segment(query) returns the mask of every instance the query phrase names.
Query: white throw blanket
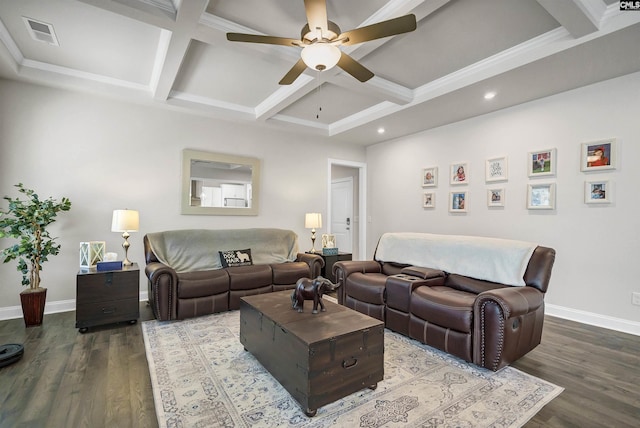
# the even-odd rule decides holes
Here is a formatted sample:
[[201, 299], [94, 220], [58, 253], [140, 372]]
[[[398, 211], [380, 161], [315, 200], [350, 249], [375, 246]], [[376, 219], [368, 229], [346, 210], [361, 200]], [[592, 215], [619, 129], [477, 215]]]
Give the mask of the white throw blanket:
[[375, 260], [389, 262], [393, 262], [437, 269], [478, 279], [516, 286], [525, 286], [523, 277], [532, 254], [537, 245], [529, 242], [493, 238], [450, 235], [442, 235], [423, 233], [384, 233], [380, 239], [375, 256]]
[[265, 264], [289, 262], [296, 259], [298, 251], [298, 239], [296, 233], [289, 230], [265, 228], [254, 228], [252, 229], [203, 230], [174, 230], [147, 234], [150, 246], [159, 261], [171, 267], [179, 272], [220, 269], [221, 265], [219, 251], [240, 250], [251, 249], [253, 264]]

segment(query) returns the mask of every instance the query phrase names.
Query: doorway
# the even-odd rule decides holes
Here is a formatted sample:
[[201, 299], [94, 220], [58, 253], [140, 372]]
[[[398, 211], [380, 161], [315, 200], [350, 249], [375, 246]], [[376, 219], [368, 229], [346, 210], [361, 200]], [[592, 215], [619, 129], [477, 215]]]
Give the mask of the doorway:
[[[327, 187], [329, 194], [327, 199], [328, 203], [327, 213], [328, 217], [328, 233], [337, 235], [342, 232], [339, 227], [346, 228], [347, 222], [351, 234], [350, 238], [346, 236], [342, 239], [337, 238], [338, 249], [342, 252], [351, 252], [353, 260], [363, 260], [366, 256], [366, 167], [365, 163], [333, 159], [328, 160], [328, 182]], [[351, 179], [351, 204], [352, 208], [350, 216], [346, 215], [348, 202], [345, 201], [350, 197], [345, 189], [341, 189], [334, 194], [334, 181], [342, 184], [335, 184], [344, 188]], [[343, 205], [334, 210], [333, 204]], [[346, 251], [350, 245], [352, 251]]]

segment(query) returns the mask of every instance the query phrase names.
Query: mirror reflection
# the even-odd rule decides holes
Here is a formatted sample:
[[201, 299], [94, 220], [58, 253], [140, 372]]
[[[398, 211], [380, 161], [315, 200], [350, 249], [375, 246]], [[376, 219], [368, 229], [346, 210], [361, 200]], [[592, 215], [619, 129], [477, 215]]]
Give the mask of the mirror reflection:
[[247, 157], [189, 150], [184, 150], [183, 155], [183, 214], [240, 215], [257, 215], [257, 194], [259, 178], [259, 160]]

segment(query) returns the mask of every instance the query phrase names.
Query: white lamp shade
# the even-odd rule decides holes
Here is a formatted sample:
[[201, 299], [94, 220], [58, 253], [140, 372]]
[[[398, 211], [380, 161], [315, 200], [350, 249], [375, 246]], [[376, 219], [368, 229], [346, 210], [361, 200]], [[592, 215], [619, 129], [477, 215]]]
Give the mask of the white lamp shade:
[[341, 52], [339, 48], [333, 45], [326, 43], [317, 43], [306, 46], [302, 51], [301, 56], [304, 62], [309, 68], [322, 71], [331, 69], [333, 67], [337, 64], [341, 56]]
[[111, 228], [112, 232], [134, 232], [139, 230], [139, 215], [138, 211], [124, 209], [126, 210], [114, 210], [112, 220], [112, 226]]
[[316, 228], [321, 228], [322, 226], [322, 222], [321, 213], [306, 213], [305, 218], [305, 228], [313, 229]]

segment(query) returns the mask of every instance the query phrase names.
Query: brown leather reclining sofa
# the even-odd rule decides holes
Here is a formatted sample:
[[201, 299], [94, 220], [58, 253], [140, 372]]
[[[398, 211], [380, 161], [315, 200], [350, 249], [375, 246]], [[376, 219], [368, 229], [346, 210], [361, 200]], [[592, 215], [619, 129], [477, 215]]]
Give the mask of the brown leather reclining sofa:
[[[342, 285], [337, 291], [339, 303], [385, 322], [385, 327], [485, 368], [496, 371], [521, 357], [540, 344], [544, 318], [544, 296], [548, 286], [555, 257], [555, 249], [515, 241], [446, 235], [398, 233], [382, 235], [372, 261], [342, 261], [335, 264], [332, 270]], [[514, 284], [505, 284], [495, 279], [506, 277]], [[481, 265], [474, 268], [473, 262]]]
[[[304, 277], [313, 278], [319, 276], [324, 263], [322, 257], [312, 254], [298, 253], [297, 235], [293, 231], [278, 229], [237, 229], [233, 230], [179, 230], [151, 233], [144, 235], [145, 273], [148, 278], [148, 288], [149, 302], [157, 319], [162, 321], [188, 318], [235, 309], [239, 309], [240, 298], [244, 296], [294, 288], [297, 280]], [[227, 267], [223, 266], [223, 259], [226, 264], [232, 263]]]

